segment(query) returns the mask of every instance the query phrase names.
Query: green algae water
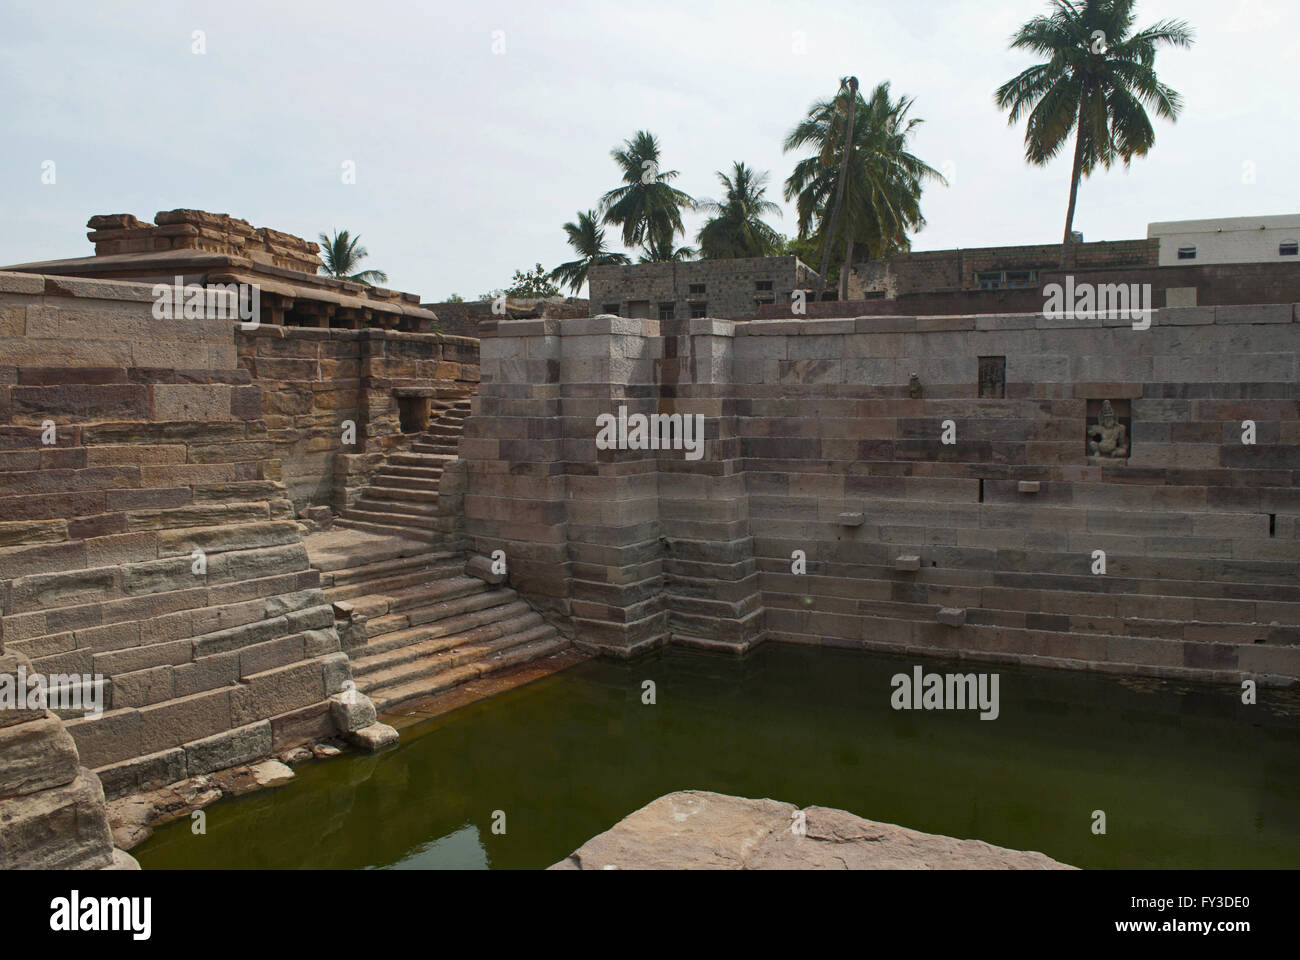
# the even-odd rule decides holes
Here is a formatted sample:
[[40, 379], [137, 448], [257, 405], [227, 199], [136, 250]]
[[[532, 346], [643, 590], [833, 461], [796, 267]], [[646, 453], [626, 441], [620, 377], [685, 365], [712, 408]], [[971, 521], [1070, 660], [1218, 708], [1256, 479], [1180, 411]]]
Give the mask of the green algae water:
[[[983, 721], [977, 711], [892, 710], [890, 677], [911, 672], [914, 661], [851, 651], [765, 644], [742, 660], [675, 649], [632, 663], [596, 660], [402, 731], [402, 745], [379, 755], [352, 755], [300, 765], [289, 786], [220, 802], [207, 809], [207, 833], [195, 836], [188, 819], [167, 825], [133, 852], [144, 868], [544, 868], [665, 792], [692, 789], [842, 808], [865, 817], [930, 832], [1032, 850], [1084, 868], [1300, 868], [1300, 695], [1261, 688], [1259, 706], [1242, 705], [1237, 688], [1174, 684], [1076, 672], [925, 661], [926, 671], [999, 673], [1000, 715]], [[1106, 835], [1091, 833], [1095, 810], [1106, 811]], [[655, 705], [642, 704], [645, 680], [655, 681]], [[493, 833], [495, 811], [504, 812], [505, 833]]]

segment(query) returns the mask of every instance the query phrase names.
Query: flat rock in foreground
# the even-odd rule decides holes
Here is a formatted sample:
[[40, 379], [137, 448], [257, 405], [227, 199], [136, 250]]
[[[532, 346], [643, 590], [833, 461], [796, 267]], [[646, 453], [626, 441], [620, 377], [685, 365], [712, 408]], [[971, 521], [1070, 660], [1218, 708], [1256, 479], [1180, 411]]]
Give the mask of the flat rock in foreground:
[[867, 820], [842, 810], [812, 806], [803, 809], [803, 835], [796, 832], [798, 807], [767, 799], [749, 799], [701, 791], [679, 791], [657, 799], [592, 839], [551, 869], [1076, 869], [1037, 852], [1016, 851], [973, 840], [962, 840], [915, 831], [900, 826]]

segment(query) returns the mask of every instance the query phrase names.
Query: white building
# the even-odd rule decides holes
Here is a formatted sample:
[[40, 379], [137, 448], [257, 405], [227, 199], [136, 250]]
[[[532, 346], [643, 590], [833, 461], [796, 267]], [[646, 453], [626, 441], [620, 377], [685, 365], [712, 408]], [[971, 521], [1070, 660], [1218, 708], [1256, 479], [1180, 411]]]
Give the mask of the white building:
[[1151, 223], [1148, 227], [1148, 239], [1159, 239], [1159, 266], [1210, 264], [1276, 262], [1300, 262], [1300, 214], [1290, 215], [1194, 220]]

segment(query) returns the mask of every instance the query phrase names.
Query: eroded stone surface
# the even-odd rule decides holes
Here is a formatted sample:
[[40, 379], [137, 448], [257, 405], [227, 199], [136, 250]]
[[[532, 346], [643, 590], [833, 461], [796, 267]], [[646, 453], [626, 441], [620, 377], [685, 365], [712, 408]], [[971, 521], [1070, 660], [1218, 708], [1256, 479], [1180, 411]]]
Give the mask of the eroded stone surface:
[[813, 806], [801, 810], [792, 804], [765, 799], [749, 799], [702, 791], [679, 791], [657, 799], [594, 838], [551, 869], [1075, 869], [1037, 852], [1010, 850], [985, 843], [919, 832], [892, 824], [868, 820], [842, 810]]

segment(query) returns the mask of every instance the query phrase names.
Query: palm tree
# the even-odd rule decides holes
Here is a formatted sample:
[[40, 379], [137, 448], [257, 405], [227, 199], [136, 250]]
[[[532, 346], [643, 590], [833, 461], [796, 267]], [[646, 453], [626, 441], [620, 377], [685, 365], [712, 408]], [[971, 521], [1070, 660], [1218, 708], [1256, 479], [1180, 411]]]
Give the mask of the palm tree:
[[760, 218], [765, 214], [781, 215], [780, 207], [764, 198], [768, 173], [755, 171], [741, 162], [734, 162], [731, 178], [719, 171], [716, 174], [724, 187], [725, 195], [721, 202], [706, 200], [699, 202], [699, 208], [714, 215], [702, 226], [697, 236], [701, 258], [717, 258], [763, 257], [775, 255], [783, 244], [780, 235]]
[[576, 295], [586, 281], [588, 273], [593, 266], [627, 264], [631, 262], [627, 255], [609, 251], [604, 246], [604, 230], [598, 226], [596, 210], [584, 212], [579, 212], [576, 223], [568, 221], [562, 226], [568, 235], [568, 243], [579, 255], [579, 259], [561, 264], [551, 272], [551, 279], [562, 286], [567, 284]]
[[[926, 224], [919, 207], [923, 181], [930, 179], [946, 184], [940, 173], [906, 150], [908, 140], [919, 119], [907, 117], [914, 101], [903, 96], [892, 102], [889, 82], [880, 83], [866, 101], [852, 83], [845, 82], [834, 99], [812, 104], [807, 117], [792, 130], [782, 146], [786, 152], [810, 145], [815, 151], [797, 163], [784, 185], [785, 199], [796, 201], [799, 240], [817, 237], [843, 250], [839, 281], [840, 299], [847, 299], [848, 277], [856, 248], [861, 248], [867, 257], [879, 258], [911, 247], [908, 235]], [[835, 198], [839, 193], [843, 182], [842, 212], [834, 217]], [[844, 149], [850, 133], [852, 148]], [[850, 111], [855, 121], [849, 130]]]
[[1161, 117], [1175, 122], [1182, 105], [1180, 94], [1158, 80], [1153, 65], [1159, 46], [1191, 47], [1194, 35], [1185, 21], [1165, 20], [1133, 33], [1135, 0], [1050, 0], [1051, 14], [1028, 21], [1011, 39], [1011, 48], [1031, 50], [1050, 59], [1031, 67], [1001, 86], [994, 95], [998, 107], [1008, 111], [1011, 125], [1028, 113], [1025, 139], [1027, 160], [1034, 165], [1047, 165], [1075, 132], [1074, 157], [1062, 252], [1062, 266], [1069, 264], [1078, 189], [1082, 177], [1091, 174], [1098, 164], [1107, 169], [1119, 158], [1128, 166], [1134, 156], [1146, 156], [1156, 137], [1144, 106], [1150, 106]]
[[359, 244], [360, 236], [351, 239], [348, 230], [334, 232], [332, 239], [323, 232], [318, 236], [321, 246], [321, 256], [324, 262], [319, 272], [336, 278], [368, 285], [388, 282], [387, 274], [379, 270], [358, 270], [361, 261], [369, 255], [367, 250]]
[[607, 192], [601, 199], [605, 223], [621, 226], [624, 246], [631, 248], [650, 241], [661, 250], [670, 249], [675, 235], [685, 232], [681, 216], [681, 209], [695, 209], [695, 201], [687, 194], [670, 186], [668, 182], [679, 176], [678, 170], [661, 171], [659, 167], [660, 148], [657, 139], [647, 131], [640, 131], [630, 140], [625, 141], [624, 148], [611, 151], [611, 155], [622, 170], [624, 185]]
[[652, 236], [647, 238], [646, 242], [641, 249], [640, 263], [678, 262], [694, 259], [697, 255], [698, 251], [688, 246], [673, 248], [671, 238], [665, 243]]

